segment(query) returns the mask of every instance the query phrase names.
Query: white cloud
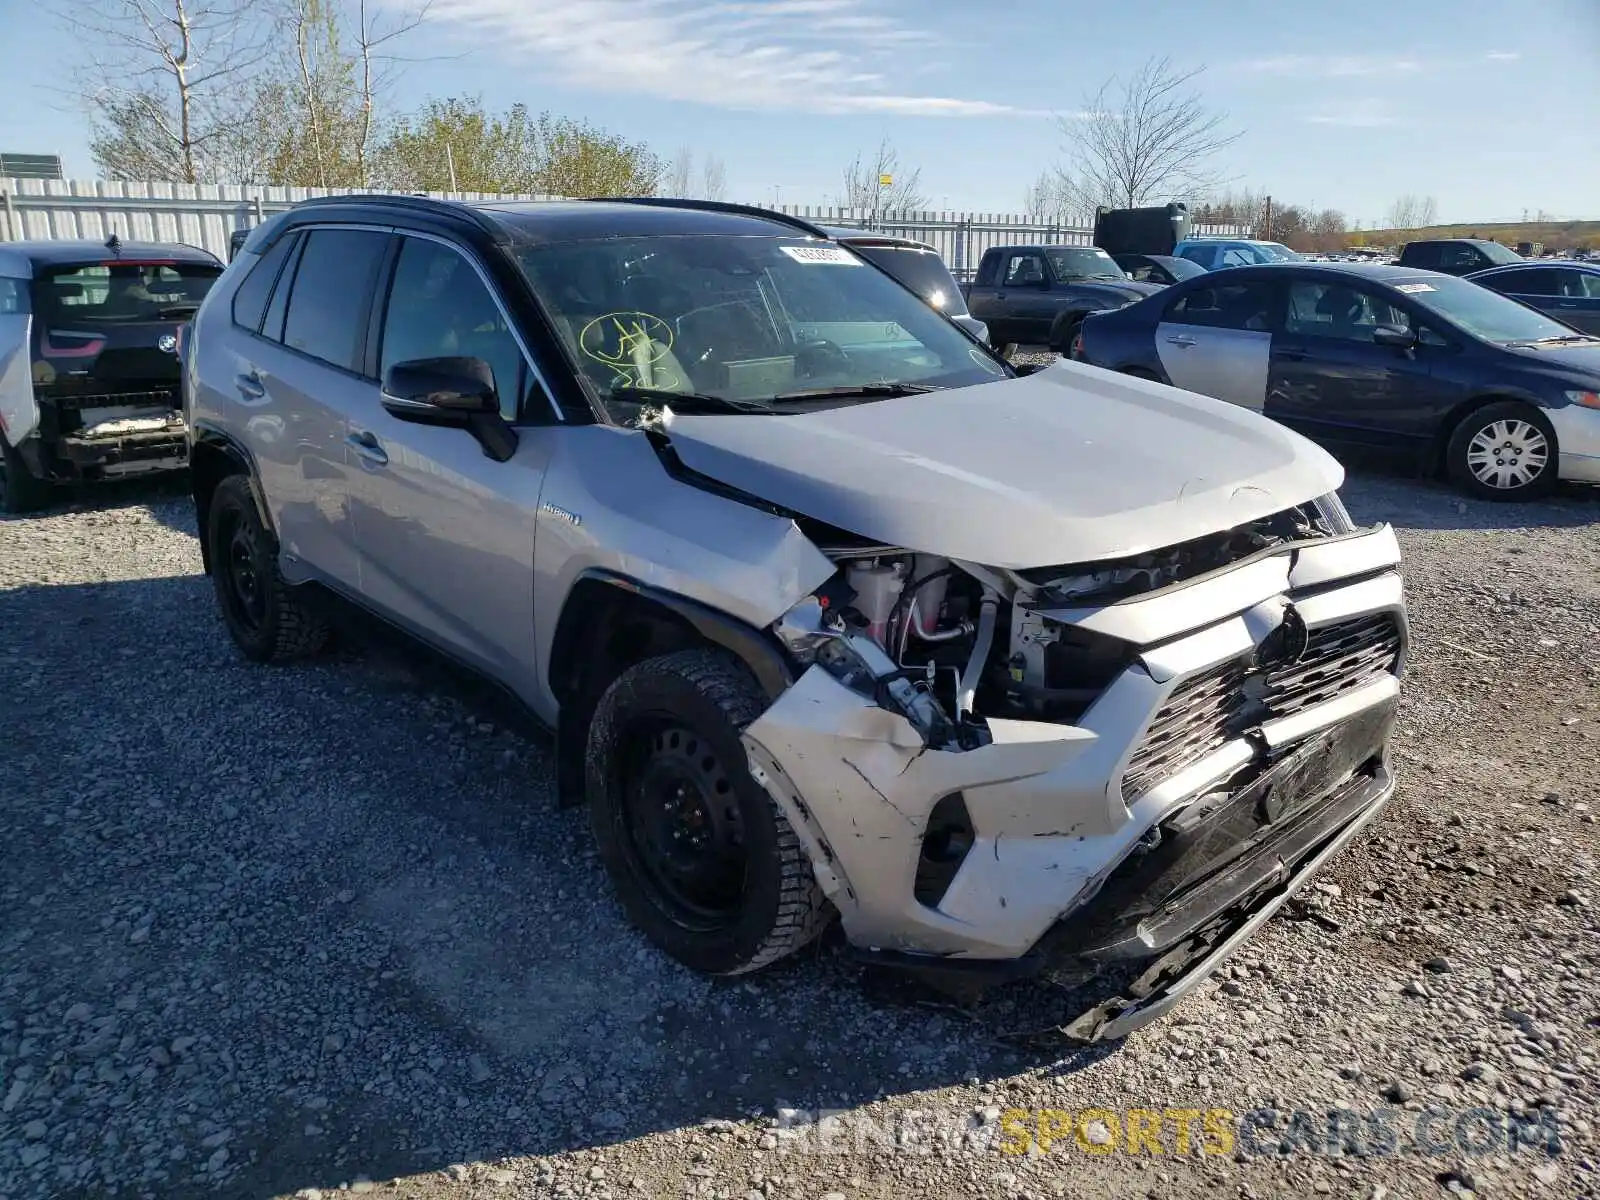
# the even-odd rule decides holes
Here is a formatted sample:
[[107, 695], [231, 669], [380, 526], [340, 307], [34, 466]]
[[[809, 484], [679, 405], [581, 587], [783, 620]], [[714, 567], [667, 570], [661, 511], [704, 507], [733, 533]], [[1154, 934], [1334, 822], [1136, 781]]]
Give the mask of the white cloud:
[[1387, 104], [1375, 99], [1363, 99], [1348, 104], [1326, 107], [1303, 118], [1312, 123], [1347, 127], [1370, 128], [1396, 124], [1397, 118]]
[[1249, 61], [1243, 64], [1244, 69], [1261, 74], [1330, 77], [1393, 76], [1415, 74], [1428, 68], [1422, 60], [1406, 57], [1282, 55]]
[[882, 0], [565, 0], [560, 4], [531, 0], [433, 0], [431, 17], [457, 26], [511, 58], [526, 60], [530, 74], [552, 72], [563, 84], [741, 109], [786, 109], [825, 113], [871, 113], [956, 117], [1041, 114], [999, 103], [947, 96], [906, 94], [893, 86], [904, 71], [906, 51], [926, 47], [937, 39], [886, 11]]

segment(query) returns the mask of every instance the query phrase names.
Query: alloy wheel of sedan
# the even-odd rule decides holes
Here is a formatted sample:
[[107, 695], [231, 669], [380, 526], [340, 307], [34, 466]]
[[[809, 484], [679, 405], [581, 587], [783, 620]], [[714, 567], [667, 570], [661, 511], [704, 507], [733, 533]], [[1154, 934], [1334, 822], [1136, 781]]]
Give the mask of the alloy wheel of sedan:
[[1527, 487], [1540, 477], [1549, 464], [1550, 444], [1543, 432], [1531, 423], [1520, 419], [1503, 419], [1484, 426], [1471, 439], [1467, 448], [1467, 464], [1474, 477], [1487, 487], [1505, 490]]

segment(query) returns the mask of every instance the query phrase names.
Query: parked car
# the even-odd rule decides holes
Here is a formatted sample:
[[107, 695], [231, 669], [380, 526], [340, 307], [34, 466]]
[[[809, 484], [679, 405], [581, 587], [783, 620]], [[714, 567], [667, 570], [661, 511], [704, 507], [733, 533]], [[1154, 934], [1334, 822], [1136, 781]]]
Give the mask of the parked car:
[[190, 246], [122, 242], [114, 236], [103, 243], [71, 240], [0, 243], [0, 508], [11, 513], [27, 512], [47, 502], [52, 486], [181, 467], [187, 454], [178, 393], [179, 332], [224, 268], [216, 257]]
[[601, 857], [629, 915], [658, 946], [698, 971], [738, 975], [792, 955], [837, 915], [856, 952], [877, 962], [996, 980], [1053, 966], [1116, 991], [1070, 1026], [1082, 1038], [1117, 1037], [1172, 1007], [1382, 809], [1393, 788], [1387, 755], [1407, 637], [1394, 531], [1355, 528], [1337, 497], [1341, 468], [1290, 430], [1215, 401], [1065, 362], [1028, 374], [1009, 368], [913, 295], [802, 219], [715, 202], [631, 200], [469, 205], [410, 197], [350, 196], [311, 200], [263, 223], [197, 315], [185, 362], [198, 528], [226, 628], [245, 657], [264, 662], [315, 652], [326, 633], [317, 597], [331, 589], [501, 684], [554, 731], [560, 794], [588, 805]]
[[1470, 274], [1466, 278], [1543, 312], [1583, 332], [1600, 335], [1600, 263], [1590, 264], [1562, 261], [1553, 261], [1502, 266]]
[[1120, 254], [1112, 256], [1130, 278], [1136, 281], [1167, 285], [1205, 273], [1205, 268], [1190, 260], [1170, 255]]
[[1498, 265], [1521, 264], [1527, 261], [1512, 249], [1491, 240], [1462, 238], [1458, 239], [1431, 239], [1409, 242], [1403, 247], [1397, 260], [1398, 266], [1435, 271], [1452, 275], [1463, 276]]
[[892, 276], [969, 332], [979, 342], [988, 342], [988, 328], [969, 313], [962, 289], [934, 247], [908, 237], [841, 227], [824, 227], [828, 234]]
[[1116, 308], [1159, 290], [1159, 285], [1132, 281], [1105, 250], [1090, 246], [1032, 246], [992, 247], [981, 257], [974, 281], [963, 288], [970, 312], [988, 326], [991, 343], [1008, 355], [1017, 345], [1042, 345], [1063, 354], [1069, 348], [1079, 324], [1088, 313]]
[[1237, 269], [1175, 285], [1160, 297], [1086, 321], [1074, 357], [1105, 368], [1153, 379], [1261, 411], [1319, 441], [1401, 450], [1432, 468], [1442, 466], [1467, 492], [1491, 499], [1526, 499], [1546, 491], [1558, 478], [1600, 482], [1600, 342], [1466, 279], [1405, 268], [1341, 264], [1285, 264]]
[[1174, 246], [1173, 255], [1187, 260], [1207, 270], [1214, 270], [1228, 267], [1258, 265], [1266, 263], [1300, 261], [1300, 255], [1290, 248], [1279, 243], [1261, 240], [1208, 237], [1190, 237]]

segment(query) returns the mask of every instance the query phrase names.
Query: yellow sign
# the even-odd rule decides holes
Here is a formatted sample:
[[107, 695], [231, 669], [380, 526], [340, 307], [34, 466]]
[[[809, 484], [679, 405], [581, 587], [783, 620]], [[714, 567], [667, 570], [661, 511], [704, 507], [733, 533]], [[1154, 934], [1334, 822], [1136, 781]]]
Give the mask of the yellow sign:
[[891, 174], [880, 174], [879, 179], [879, 185], [884, 187], [891, 186], [893, 182], [893, 178]]

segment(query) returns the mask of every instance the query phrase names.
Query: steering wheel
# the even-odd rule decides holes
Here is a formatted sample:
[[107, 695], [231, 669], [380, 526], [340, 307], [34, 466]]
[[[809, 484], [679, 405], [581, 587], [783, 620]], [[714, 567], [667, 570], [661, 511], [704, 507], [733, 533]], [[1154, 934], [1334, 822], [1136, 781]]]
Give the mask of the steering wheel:
[[805, 377], [812, 378], [825, 372], [829, 366], [837, 367], [848, 374], [853, 365], [848, 354], [834, 342], [823, 338], [798, 344], [796, 348], [796, 361]]

